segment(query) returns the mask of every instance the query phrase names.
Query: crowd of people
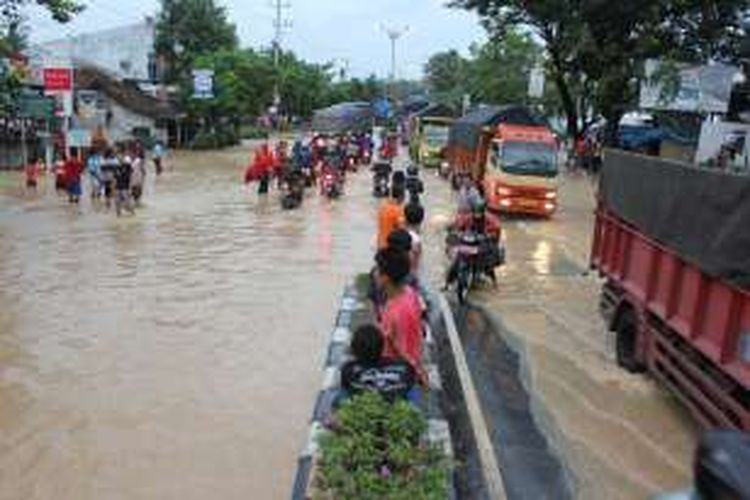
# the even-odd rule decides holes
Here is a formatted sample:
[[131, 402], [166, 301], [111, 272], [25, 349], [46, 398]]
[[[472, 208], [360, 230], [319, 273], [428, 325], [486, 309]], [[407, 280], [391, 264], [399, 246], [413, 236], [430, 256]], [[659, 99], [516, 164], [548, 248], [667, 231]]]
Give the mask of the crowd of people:
[[[371, 133], [349, 133], [327, 134], [314, 133], [308, 137], [296, 139], [291, 146], [285, 141], [279, 141], [274, 147], [267, 141], [255, 148], [250, 162], [245, 171], [244, 179], [245, 185], [257, 181], [259, 194], [266, 195], [275, 179], [279, 190], [296, 190], [318, 184], [322, 195], [330, 194], [329, 188], [334, 187], [336, 196], [343, 193], [347, 173], [356, 171], [361, 166], [372, 163], [376, 143]], [[377, 152], [381, 159], [390, 163], [397, 154], [396, 139], [385, 134], [380, 140], [381, 145]]]
[[[381, 204], [378, 210], [375, 265], [370, 274], [370, 289], [368, 295], [376, 323], [362, 326], [354, 332], [351, 344], [352, 359], [342, 369], [342, 388], [345, 396], [367, 390], [376, 390], [390, 400], [401, 397], [419, 405], [429, 381], [423, 366], [423, 340], [427, 333], [427, 318], [431, 302], [421, 277], [422, 243], [421, 227], [425, 217], [425, 210], [419, 196], [425, 188], [411, 166], [406, 173], [399, 171], [391, 173], [389, 196]], [[471, 181], [465, 179], [459, 191], [457, 212], [448, 232], [471, 231], [485, 235], [497, 245], [501, 230], [499, 220], [486, 211], [483, 198]], [[494, 268], [500, 263], [495, 251], [488, 249], [486, 255], [486, 268], [492, 270], [491, 278], [494, 282]], [[447, 282], [453, 279], [455, 261], [448, 274]]]
[[[84, 192], [84, 183], [86, 183], [93, 204], [103, 203], [108, 210], [114, 205], [117, 216], [126, 211], [132, 214], [137, 206], [141, 204], [147, 172], [146, 155], [145, 149], [138, 141], [114, 148], [102, 146], [92, 148], [84, 154], [82, 151], [71, 151], [64, 155], [58, 154], [50, 169], [46, 167], [42, 159], [37, 157], [31, 158], [24, 170], [25, 185], [28, 192], [36, 193], [43, 175], [48, 173], [54, 176], [55, 189], [59, 196], [66, 196], [69, 204], [79, 204]], [[156, 143], [152, 155], [156, 175], [161, 175], [166, 151], [162, 143]]]

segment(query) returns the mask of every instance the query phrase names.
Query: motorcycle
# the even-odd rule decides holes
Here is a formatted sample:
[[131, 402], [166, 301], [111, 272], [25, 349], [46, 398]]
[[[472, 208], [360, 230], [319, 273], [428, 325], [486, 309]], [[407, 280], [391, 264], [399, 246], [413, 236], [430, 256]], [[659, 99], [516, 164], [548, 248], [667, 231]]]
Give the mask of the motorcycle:
[[332, 199], [338, 198], [342, 194], [341, 189], [339, 181], [336, 175], [332, 172], [329, 171], [324, 173], [321, 182], [321, 188], [322, 192], [327, 198]]
[[377, 173], [373, 178], [373, 195], [378, 198], [383, 197], [387, 197], [389, 193], [389, 179], [387, 174], [383, 174]]
[[370, 150], [368, 149], [361, 153], [361, 157], [360, 162], [363, 165], [370, 165], [372, 161], [372, 154]]
[[345, 163], [344, 163], [346, 171], [356, 173], [358, 169], [357, 160], [356, 162], [355, 156], [351, 155], [347, 155], [345, 158]]
[[459, 244], [455, 247], [456, 271], [456, 293], [459, 304], [465, 304], [469, 293], [475, 283], [480, 277], [482, 272], [480, 264], [480, 248], [478, 239], [476, 234], [472, 233], [466, 233], [459, 237]]
[[449, 234], [447, 240], [447, 252], [453, 255], [454, 262], [449, 273], [447, 285], [456, 284], [456, 293], [459, 304], [465, 304], [469, 293], [475, 284], [485, 275], [496, 285], [495, 267], [504, 264], [505, 258], [505, 252], [504, 247], [489, 236], [471, 231]]
[[371, 168], [374, 175], [373, 178], [373, 195], [376, 197], [387, 197], [390, 191], [390, 177], [392, 169], [390, 163], [381, 161], [374, 164]]
[[302, 203], [304, 196], [304, 180], [300, 177], [293, 177], [285, 181], [282, 187], [281, 205], [283, 209], [288, 210], [298, 208]]

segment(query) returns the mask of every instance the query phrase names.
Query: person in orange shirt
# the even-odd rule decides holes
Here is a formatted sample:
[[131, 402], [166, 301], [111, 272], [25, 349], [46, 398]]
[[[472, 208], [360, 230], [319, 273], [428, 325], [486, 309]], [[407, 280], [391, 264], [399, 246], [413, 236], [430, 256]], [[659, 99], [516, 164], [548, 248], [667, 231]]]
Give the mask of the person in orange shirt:
[[405, 190], [403, 185], [399, 183], [394, 183], [391, 189], [391, 194], [390, 198], [382, 203], [378, 213], [378, 227], [377, 244], [379, 250], [388, 247], [388, 238], [392, 231], [404, 227], [404, 213], [403, 204], [405, 196]]

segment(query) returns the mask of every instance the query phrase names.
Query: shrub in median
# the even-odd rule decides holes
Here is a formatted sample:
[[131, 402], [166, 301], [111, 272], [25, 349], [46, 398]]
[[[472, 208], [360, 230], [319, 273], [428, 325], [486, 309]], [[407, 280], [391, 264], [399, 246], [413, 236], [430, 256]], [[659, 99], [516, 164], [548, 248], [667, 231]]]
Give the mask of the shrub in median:
[[402, 499], [406, 500], [447, 498], [450, 465], [441, 447], [428, 444], [423, 440], [427, 426], [426, 418], [415, 407], [403, 400], [390, 405], [378, 393], [370, 392], [346, 400], [338, 411], [336, 428], [320, 437], [320, 458], [317, 479], [318, 498], [352, 499]]

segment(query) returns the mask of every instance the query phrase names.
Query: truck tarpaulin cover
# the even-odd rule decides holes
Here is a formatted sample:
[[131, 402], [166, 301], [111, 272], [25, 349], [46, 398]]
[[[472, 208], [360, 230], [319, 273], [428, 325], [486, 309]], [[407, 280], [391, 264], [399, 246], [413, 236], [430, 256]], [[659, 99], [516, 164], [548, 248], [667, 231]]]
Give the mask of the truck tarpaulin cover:
[[316, 132], [331, 133], [360, 132], [368, 131], [371, 126], [373, 115], [372, 109], [370, 103], [351, 102], [353, 103], [343, 103], [316, 111], [314, 115], [312, 127]]
[[728, 173], [701, 169], [683, 163], [607, 149], [600, 184], [600, 194], [604, 203], [615, 213], [650, 237], [678, 254], [707, 273], [745, 289], [750, 289], [750, 194], [750, 177]]
[[545, 122], [523, 106], [483, 106], [455, 121], [450, 129], [449, 140], [449, 145], [459, 145], [464, 148], [473, 149], [477, 147], [482, 129], [486, 127], [494, 127], [502, 123], [530, 126], [546, 126]]

